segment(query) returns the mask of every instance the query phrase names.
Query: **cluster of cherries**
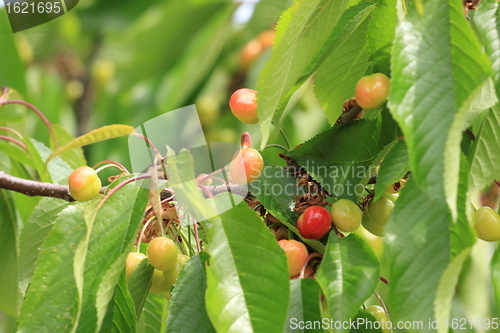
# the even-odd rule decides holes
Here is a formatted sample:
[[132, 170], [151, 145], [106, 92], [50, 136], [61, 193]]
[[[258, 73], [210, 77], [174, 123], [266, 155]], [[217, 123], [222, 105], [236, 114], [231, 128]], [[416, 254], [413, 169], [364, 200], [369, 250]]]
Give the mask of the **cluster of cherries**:
[[157, 294], [164, 294], [166, 298], [170, 297], [170, 289], [174, 284], [179, 276], [179, 272], [190, 257], [179, 253], [175, 244], [171, 239], [162, 236], [154, 238], [148, 245], [146, 252], [147, 256], [139, 252], [130, 252], [127, 257], [126, 262], [126, 276], [128, 280], [134, 270], [143, 259], [147, 258], [154, 269], [152, 277], [152, 282], [149, 292]]

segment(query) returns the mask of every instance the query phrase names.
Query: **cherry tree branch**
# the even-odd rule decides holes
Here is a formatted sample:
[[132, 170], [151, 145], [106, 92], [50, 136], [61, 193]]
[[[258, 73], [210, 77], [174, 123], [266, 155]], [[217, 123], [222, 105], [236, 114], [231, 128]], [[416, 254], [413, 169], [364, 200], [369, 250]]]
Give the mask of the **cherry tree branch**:
[[[69, 191], [69, 187], [66, 185], [61, 185], [42, 182], [38, 181], [28, 180], [10, 175], [4, 171], [0, 171], [0, 189], [4, 189], [13, 191], [30, 196], [38, 196], [58, 198], [70, 202], [75, 201]], [[212, 195], [219, 194], [225, 192], [230, 192], [237, 195], [246, 196], [248, 192], [247, 187], [236, 185], [217, 185], [213, 186], [205, 186]], [[102, 187], [100, 193], [104, 193], [107, 189], [107, 187]]]

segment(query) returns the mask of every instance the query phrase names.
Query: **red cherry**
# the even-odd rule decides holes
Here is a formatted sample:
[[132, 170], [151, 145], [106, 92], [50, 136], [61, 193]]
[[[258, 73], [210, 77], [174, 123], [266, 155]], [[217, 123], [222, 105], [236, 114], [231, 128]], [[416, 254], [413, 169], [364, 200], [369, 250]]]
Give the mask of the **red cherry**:
[[301, 235], [305, 238], [318, 240], [325, 236], [331, 228], [332, 224], [332, 218], [330, 212], [326, 209], [320, 206], [312, 206], [307, 208], [304, 212], [299, 218], [297, 222], [297, 227]]
[[256, 97], [257, 91], [250, 89], [244, 88], [238, 90], [234, 92], [230, 98], [229, 103], [230, 108], [235, 117], [244, 123], [250, 124], [254, 124], [258, 122]]

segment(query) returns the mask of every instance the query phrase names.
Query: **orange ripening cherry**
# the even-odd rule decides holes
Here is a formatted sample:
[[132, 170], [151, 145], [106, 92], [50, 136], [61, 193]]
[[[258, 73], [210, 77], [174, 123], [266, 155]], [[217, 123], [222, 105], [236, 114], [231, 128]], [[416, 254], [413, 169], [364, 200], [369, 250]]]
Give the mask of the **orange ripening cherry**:
[[244, 123], [249, 124], [255, 124], [258, 122], [257, 111], [257, 106], [256, 97], [257, 91], [251, 89], [243, 88], [234, 92], [230, 98], [229, 103], [230, 108], [235, 117]]
[[259, 178], [263, 170], [264, 164], [262, 157], [258, 151], [253, 148], [243, 148], [239, 152], [231, 162], [229, 168], [229, 172], [234, 183], [241, 185], [245, 185]]
[[304, 212], [297, 221], [297, 227], [301, 235], [305, 238], [318, 240], [325, 236], [331, 228], [332, 224], [332, 216], [328, 210], [320, 206], [309, 206]]
[[83, 166], [74, 170], [70, 175], [68, 181], [69, 189], [70, 193], [75, 200], [80, 201], [86, 201], [91, 200], [97, 196], [100, 191], [102, 185], [100, 180], [95, 170], [87, 166]]
[[293, 277], [300, 273], [302, 267], [308, 255], [307, 249], [305, 245], [299, 241], [293, 240], [286, 240], [284, 239], [277, 242], [285, 252], [287, 259], [287, 263], [290, 277]]
[[358, 82], [355, 89], [355, 98], [357, 103], [361, 108], [366, 109], [372, 109], [380, 106], [386, 102], [389, 94], [390, 86], [390, 82], [389, 78], [385, 75], [381, 73], [375, 73], [375, 74], [363, 77]]

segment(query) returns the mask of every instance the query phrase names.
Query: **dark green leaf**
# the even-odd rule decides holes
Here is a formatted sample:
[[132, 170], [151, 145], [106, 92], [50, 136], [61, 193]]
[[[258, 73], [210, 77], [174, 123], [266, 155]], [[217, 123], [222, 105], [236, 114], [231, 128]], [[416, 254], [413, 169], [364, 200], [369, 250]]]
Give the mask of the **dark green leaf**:
[[404, 175], [409, 171], [410, 163], [406, 144], [404, 140], [398, 140], [385, 156], [378, 172], [377, 181], [375, 189], [375, 196], [373, 200], [374, 201], [378, 200], [383, 194], [387, 187], [392, 184], [401, 180]]
[[[60, 154], [62, 160], [69, 164], [72, 169], [75, 169], [81, 166], [87, 165], [85, 158], [83, 154], [83, 151], [81, 147], [77, 147]], [[75, 138], [70, 134], [64, 128], [57, 124], [53, 124], [52, 127], [56, 137], [58, 145], [61, 146], [66, 144]], [[55, 149], [54, 144], [51, 139], [51, 149]]]
[[373, 72], [380, 72], [389, 76], [390, 72], [390, 63], [392, 44], [395, 34], [395, 29], [397, 21], [397, 17], [396, 0], [381, 0], [377, 5], [370, 20], [367, 37], [368, 45], [368, 51], [370, 55], [370, 60], [373, 68]]
[[165, 332], [166, 324], [164, 319], [164, 315], [166, 307], [166, 300], [164, 296], [158, 294], [148, 293], [144, 306], [143, 312], [141, 317], [144, 322], [144, 331], [147, 333], [154, 333]]
[[371, 314], [365, 311], [359, 311], [353, 321], [361, 323], [363, 324], [357, 325], [355, 327], [350, 329], [350, 333], [383, 333], [381, 329], [377, 329], [377, 323], [379, 323]]
[[354, 96], [354, 89], [358, 81], [365, 73], [369, 65], [369, 56], [367, 52], [367, 42], [366, 37], [371, 14], [375, 7], [369, 6], [360, 11], [358, 15], [351, 20], [338, 35], [335, 40], [332, 47], [324, 58], [322, 65], [318, 69], [315, 84], [315, 88], [316, 94], [321, 104], [324, 109], [330, 124], [334, 125], [342, 112], [342, 106], [344, 101]]
[[263, 222], [246, 204], [242, 203], [236, 207], [227, 211], [218, 217], [203, 222], [204, 226], [210, 234], [212, 239], [207, 250], [210, 255], [210, 263], [207, 269], [207, 281], [206, 302], [207, 312], [212, 323], [217, 332], [283, 332], [287, 314], [289, 298], [289, 275], [284, 251], [280, 248], [271, 232], [267, 229]]
[[[359, 308], [368, 297], [374, 292], [379, 280], [379, 263], [377, 258], [368, 244], [358, 236], [354, 234], [344, 237], [340, 237], [332, 232], [330, 234], [326, 250], [316, 275], [316, 279], [321, 287], [329, 308], [329, 314], [334, 321], [341, 322], [347, 321], [354, 316]], [[338, 332], [344, 332], [348, 329], [342, 328]]]
[[215, 332], [205, 309], [205, 293], [207, 286], [204, 264], [200, 259], [200, 255], [195, 255], [183, 266], [172, 293], [172, 297], [169, 303], [169, 311], [167, 319], [167, 332], [197, 332], [201, 333], [208, 332]]
[[35, 269], [36, 262], [40, 252], [40, 248], [54, 226], [57, 216], [62, 210], [68, 206], [68, 203], [62, 200], [53, 198], [43, 198], [39, 203], [28, 220], [24, 224], [19, 237], [19, 261], [18, 272], [19, 286], [22, 292], [25, 292]]
[[14, 41], [14, 35], [10, 27], [6, 11], [2, 10], [0, 12], [0, 45], [2, 45], [2, 50], [0, 53], [0, 64], [4, 64], [0, 68], [0, 86], [6, 86], [11, 87], [19, 91], [22, 95], [26, 95], [27, 91], [25, 81], [24, 66], [22, 63], [15, 44]]
[[143, 307], [147, 297], [151, 284], [154, 267], [150, 265], [148, 260], [144, 258], [134, 270], [130, 276], [128, 283], [128, 289], [134, 303], [136, 313], [136, 317], [139, 318], [143, 310]]
[[[124, 267], [126, 256], [130, 251], [143, 217], [148, 200], [148, 190], [140, 187], [135, 184], [128, 184], [120, 189], [110, 197], [100, 209], [90, 225], [92, 229], [89, 237], [85, 263], [82, 313], [77, 332], [92, 331], [100, 327], [115, 286]], [[123, 181], [122, 177], [113, 183], [113, 187]]]
[[286, 327], [286, 332], [323, 332], [322, 327], [315, 326], [314, 322], [321, 323], [320, 299], [321, 295], [320, 289], [318, 283], [314, 280], [309, 278], [303, 279], [296, 278], [290, 281], [290, 305]]
[[93, 205], [92, 203], [68, 206], [58, 216], [52, 229], [42, 246], [35, 271], [24, 300], [18, 322], [18, 332], [70, 332], [76, 323], [78, 312], [78, 293], [73, 263], [79, 243], [85, 237], [87, 230], [83, 213], [85, 205]]
[[490, 265], [491, 275], [491, 279], [493, 286], [494, 294], [497, 307], [500, 307], [500, 248], [497, 248], [491, 260]]
[[13, 195], [9, 191], [1, 189], [0, 194], [0, 270], [3, 274], [0, 274], [0, 304], [0, 310], [13, 317], [17, 317], [19, 307], [22, 301], [22, 296], [18, 284], [18, 276], [17, 271], [20, 266], [17, 256], [16, 240], [18, 233], [18, 224], [20, 224], [16, 215], [17, 208], [15, 204]]
[[[388, 305], [391, 312], [391, 318], [394, 322], [408, 320], [421, 320], [426, 323], [434, 318], [434, 301], [440, 279], [446, 267], [450, 261], [450, 230], [451, 216], [448, 211], [444, 197], [439, 200], [430, 197], [417, 187], [414, 180], [410, 178], [400, 196], [385, 228], [386, 235], [385, 240], [389, 268], [390, 272], [389, 281]], [[428, 328], [423, 331], [428, 332]]]
[[265, 146], [267, 142], [272, 120], [277, 126], [283, 112], [275, 113], [282, 100], [289, 94], [289, 90], [293, 87], [323, 47], [347, 6], [348, 0], [331, 1], [327, 0], [311, 0], [309, 1], [296, 1], [282, 16], [277, 27], [277, 33], [271, 58], [266, 64], [260, 76], [257, 84], [258, 98], [258, 111], [262, 132], [261, 149]]

